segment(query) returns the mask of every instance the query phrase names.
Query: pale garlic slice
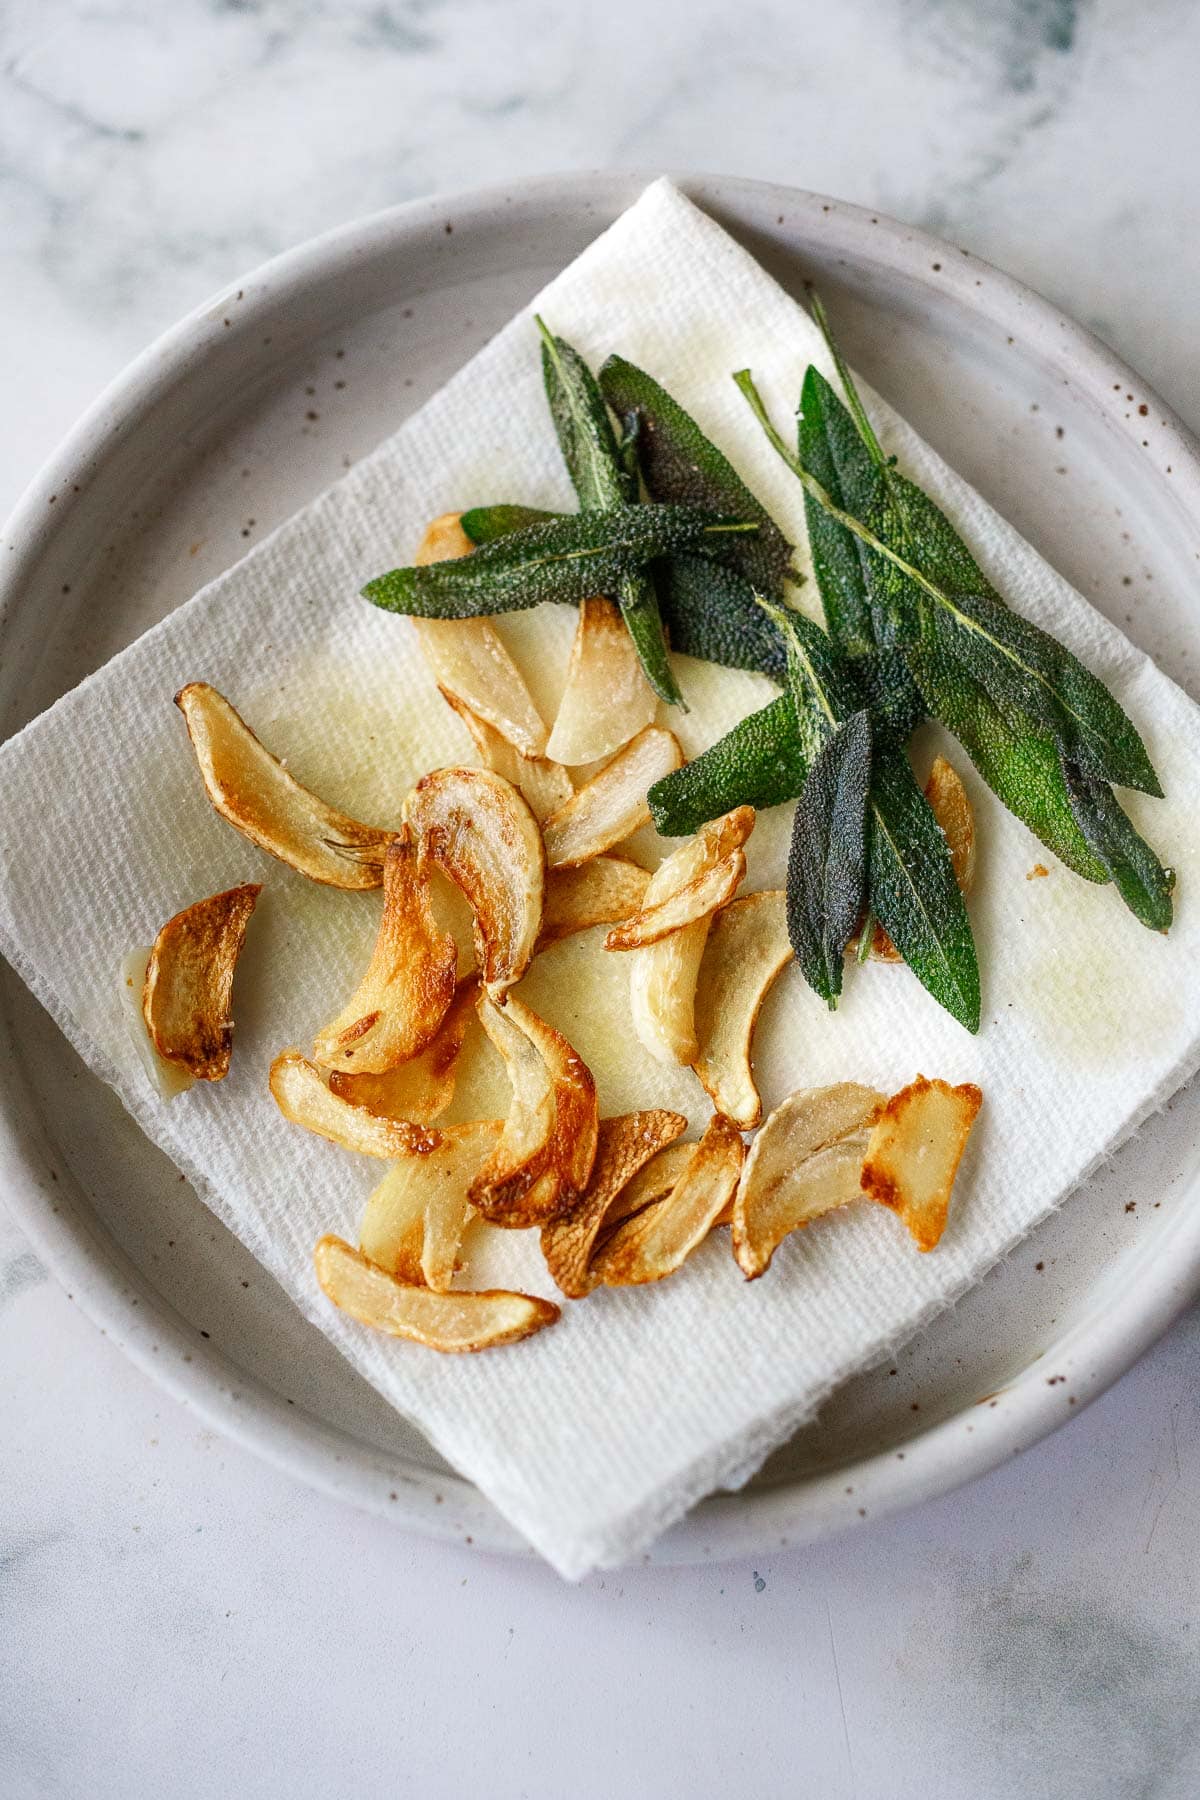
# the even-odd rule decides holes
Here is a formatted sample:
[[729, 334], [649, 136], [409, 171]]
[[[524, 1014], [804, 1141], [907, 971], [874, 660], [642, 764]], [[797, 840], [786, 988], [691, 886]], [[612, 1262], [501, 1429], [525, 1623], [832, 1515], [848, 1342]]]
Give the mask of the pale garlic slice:
[[564, 691], [546, 749], [546, 755], [561, 764], [577, 767], [612, 755], [654, 720], [658, 701], [645, 677], [636, 650], [619, 608], [609, 599], [594, 596], [581, 602]]

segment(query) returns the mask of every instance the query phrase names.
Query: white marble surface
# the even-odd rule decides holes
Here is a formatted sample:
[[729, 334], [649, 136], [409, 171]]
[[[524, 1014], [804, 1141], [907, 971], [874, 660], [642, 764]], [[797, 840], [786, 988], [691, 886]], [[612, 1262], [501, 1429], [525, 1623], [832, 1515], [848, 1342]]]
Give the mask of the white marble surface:
[[[309, 1492], [208, 1432], [133, 1370], [75, 1309], [0, 1215], [0, 1796], [446, 1795], [800, 1794], [822, 1800], [1182, 1799], [1200, 1790], [1200, 1563], [1199, 1314], [1068, 1429], [971, 1489], [827, 1547], [714, 1570], [634, 1571], [566, 1589], [545, 1572], [415, 1540]], [[0, 512], [102, 383], [162, 327], [240, 269], [345, 217], [431, 190], [562, 167], [706, 167], [816, 186], [929, 225], [1012, 269], [1101, 331], [1200, 428], [1193, 320], [1200, 265], [1195, 196], [1200, 15], [1186, 0], [849, 0], [568, 7], [492, 0], [169, 0], [10, 0], [0, 19]]]

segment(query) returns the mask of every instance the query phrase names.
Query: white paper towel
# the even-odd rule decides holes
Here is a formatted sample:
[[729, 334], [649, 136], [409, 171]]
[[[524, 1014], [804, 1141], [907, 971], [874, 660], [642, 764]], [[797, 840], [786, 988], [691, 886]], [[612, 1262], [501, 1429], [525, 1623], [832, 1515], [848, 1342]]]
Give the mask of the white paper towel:
[[[411, 556], [426, 520], [445, 509], [505, 498], [560, 508], [573, 504], [544, 408], [535, 332], [523, 314], [365, 464], [0, 750], [0, 945], [98, 1073], [317, 1325], [566, 1576], [630, 1556], [713, 1486], [743, 1477], [844, 1378], [886, 1353], [977, 1279], [1175, 1089], [1200, 1063], [1200, 830], [1193, 812], [1200, 764], [1200, 711], [879, 402], [871, 407], [885, 444], [943, 505], [1010, 602], [1058, 634], [1113, 686], [1145, 737], [1169, 798], [1126, 797], [1135, 820], [1179, 871], [1177, 922], [1168, 941], [1140, 928], [1116, 898], [1054, 866], [1048, 879], [1026, 880], [1032, 865], [1053, 860], [989, 795], [958, 754], [978, 815], [981, 871], [971, 907], [983, 972], [984, 1028], [972, 1040], [898, 967], [854, 968], [835, 1017], [789, 971], [763, 1009], [756, 1063], [768, 1107], [796, 1086], [854, 1078], [891, 1090], [921, 1072], [982, 1085], [986, 1103], [960, 1175], [949, 1228], [937, 1252], [923, 1257], [882, 1208], [852, 1207], [788, 1241], [761, 1282], [744, 1284], [719, 1233], [671, 1280], [652, 1290], [596, 1293], [531, 1342], [477, 1358], [445, 1358], [367, 1332], [326, 1304], [312, 1277], [311, 1246], [326, 1229], [354, 1238], [362, 1204], [383, 1170], [303, 1134], [279, 1116], [265, 1088], [270, 1057], [285, 1044], [306, 1044], [350, 992], [373, 941], [379, 898], [318, 889], [253, 849], [207, 807], [172, 696], [185, 681], [206, 679], [228, 694], [269, 746], [327, 799], [375, 822], [394, 822], [412, 779], [438, 763], [473, 760], [463, 729], [442, 703], [415, 650], [410, 627], [356, 597], [363, 580]], [[763, 441], [728, 376], [748, 364], [780, 419], [793, 407], [807, 362], [831, 369], [810, 319], [728, 236], [661, 181], [544, 291], [536, 307], [596, 365], [614, 349], [647, 368], [692, 411], [795, 541], [805, 542], [800, 490]], [[165, 1105], [151, 1094], [119, 1007], [118, 964], [185, 903], [249, 878], [267, 883], [238, 977], [236, 1046], [231, 1077]], [[708, 1106], [690, 1072], [667, 1070], [638, 1053], [628, 1028], [626, 967], [589, 933], [546, 952], [521, 990], [593, 1064], [604, 1112], [673, 1105], [701, 1123]], [[689, 662], [680, 664], [692, 711], [677, 727], [692, 753], [773, 692], [765, 681]], [[551, 718], [574, 619], [564, 608], [505, 619], [501, 628]], [[747, 886], [781, 884], [790, 808], [760, 816]], [[508, 1277], [553, 1294], [532, 1237], [508, 1233], [497, 1255]]]

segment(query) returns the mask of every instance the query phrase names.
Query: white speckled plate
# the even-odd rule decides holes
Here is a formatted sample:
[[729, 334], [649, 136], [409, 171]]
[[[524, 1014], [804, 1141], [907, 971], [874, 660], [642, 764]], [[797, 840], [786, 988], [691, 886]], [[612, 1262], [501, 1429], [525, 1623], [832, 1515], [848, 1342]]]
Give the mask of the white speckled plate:
[[[244, 279], [151, 347], [99, 401], [26, 496], [5, 535], [0, 573], [0, 735], [5, 737], [199, 587], [371, 448], [639, 193], [645, 178], [624, 175], [557, 178], [400, 207], [296, 250]], [[853, 363], [1088, 595], [1193, 692], [1200, 635], [1192, 593], [1200, 554], [1200, 464], [1197, 447], [1159, 400], [1099, 342], [1007, 277], [924, 234], [818, 196], [736, 180], [685, 179], [682, 184], [792, 287], [811, 275], [833, 303]], [[206, 1210], [5, 968], [0, 983], [0, 1191], [66, 1288], [135, 1359], [208, 1420], [304, 1478], [415, 1528], [493, 1548], [520, 1549], [512, 1530], [368, 1389]], [[1200, 1289], [1200, 1088], [1194, 1083], [1083, 1192], [892, 1363], [850, 1382], [742, 1493], [707, 1500], [657, 1545], [655, 1559], [697, 1560], [799, 1541], [947, 1489], [1036, 1441], [1116, 1378]]]

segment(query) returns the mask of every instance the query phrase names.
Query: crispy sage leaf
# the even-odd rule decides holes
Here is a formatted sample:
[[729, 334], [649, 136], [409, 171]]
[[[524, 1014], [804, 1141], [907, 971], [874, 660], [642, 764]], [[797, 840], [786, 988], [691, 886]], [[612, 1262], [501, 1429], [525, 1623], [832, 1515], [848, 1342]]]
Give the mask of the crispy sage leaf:
[[793, 578], [791, 545], [730, 464], [680, 405], [650, 376], [620, 356], [608, 358], [598, 375], [602, 394], [634, 439], [647, 492], [658, 502], [699, 505], [736, 518], [758, 521], [759, 529], [753, 540], [722, 546], [724, 559], [738, 568], [758, 591], [771, 598], [781, 598], [786, 581]]
[[834, 1009], [842, 987], [844, 952], [861, 914], [865, 894], [867, 805], [872, 762], [870, 713], [863, 708], [839, 724], [814, 760], [795, 813], [787, 879], [788, 934], [800, 967], [810, 986]]
[[383, 609], [422, 617], [453, 618], [489, 615], [552, 601], [573, 605], [593, 594], [617, 592], [623, 579], [656, 557], [718, 539], [754, 533], [756, 523], [725, 519], [692, 507], [641, 505], [563, 517], [527, 528], [483, 546], [463, 559], [394, 570], [366, 584], [364, 596]]
[[[805, 507], [811, 554], [830, 636], [854, 660], [861, 684], [875, 707], [875, 719], [905, 739], [925, 715], [927, 707], [896, 645], [909, 585], [886, 560], [878, 558], [806, 491]], [[874, 437], [864, 441], [849, 412], [816, 369], [810, 367], [803, 383], [798, 434], [800, 459], [812, 470], [838, 505], [865, 520], [879, 517], [885, 507], [883, 458]]]
[[689, 836], [704, 823], [745, 804], [761, 809], [796, 799], [803, 790], [810, 764], [801, 735], [793, 695], [785, 692], [765, 707], [741, 720], [722, 739], [683, 767], [652, 784], [647, 795], [654, 827], [665, 836]]
[[[583, 511], [602, 511], [639, 503], [637, 465], [617, 442], [600, 388], [583, 358], [563, 339], [552, 335], [539, 317], [537, 323], [542, 339], [542, 362], [544, 385], [559, 444]], [[614, 592], [645, 674], [656, 694], [668, 704], [682, 704], [682, 697], [670, 665], [654, 583], [648, 571], [639, 568], [624, 575]]]
[[[886, 495], [890, 542], [903, 551], [919, 588], [925, 638], [930, 620], [944, 635], [953, 627], [971, 633], [971, 652], [959, 658], [975, 668], [993, 700], [1003, 703], [1006, 696], [1053, 733], [1066, 757], [1097, 778], [1127, 785], [1161, 796], [1161, 788], [1137, 730], [1107, 688], [1057, 640], [1009, 608], [985, 576], [951, 523], [923, 490], [895, 472], [892, 461], [885, 458], [851, 374], [835, 342], [820, 300], [813, 296], [812, 312], [829, 348], [846, 395], [851, 420], [870, 462], [877, 468]], [[855, 503], [849, 510], [865, 521], [869, 514]], [[835, 410], [837, 396], [826, 390]], [[935, 595], [927, 577], [942, 591]], [[903, 574], [901, 561], [892, 567]]]
[[954, 733], [983, 778], [1013, 815], [1020, 818], [1063, 863], [1084, 879], [1102, 883], [1111, 878], [1108, 868], [1094, 855], [1079, 827], [1065, 783], [1058, 749], [1051, 733], [1035, 726], [1012, 705], [997, 703], [962, 662], [914, 645], [908, 659], [932, 712]]
[[753, 583], [741, 570], [707, 557], [684, 552], [671, 557], [654, 570], [661, 614], [675, 651], [734, 668], [762, 672], [782, 685], [786, 669], [786, 652], [778, 630], [759, 606]]
[[876, 746], [871, 788], [868, 887], [870, 908], [909, 967], [928, 990], [968, 1031], [977, 1032], [980, 1021], [980, 981], [978, 963], [966, 906], [956, 880], [947, 842], [901, 748], [887, 744]]
[[552, 334], [539, 316], [535, 321], [542, 339], [541, 359], [545, 391], [562, 454], [583, 511], [605, 511], [621, 505], [637, 503], [637, 488], [620, 456], [617, 442], [600, 388], [583, 358], [563, 339]]
[[547, 523], [564, 515], [512, 503], [498, 503], [469, 509], [460, 516], [459, 524], [466, 535], [476, 547], [490, 543], [533, 525]]
[[1089, 847], [1111, 877], [1127, 906], [1145, 926], [1166, 933], [1172, 924], [1174, 875], [1162, 866], [1117, 801], [1110, 786], [1064, 760], [1063, 771], [1067, 792], [1082, 834]]
[[1161, 788], [1138, 731], [1103, 683], [1049, 634], [1008, 608], [980, 571], [946, 517], [920, 489], [895, 474], [889, 482], [905, 524], [904, 552], [929, 580], [921, 585], [920, 643], [935, 653], [940, 649], [967, 667], [995, 702], [1018, 707], [1032, 723], [1051, 733], [1066, 756], [1096, 777], [1161, 796]]
[[[972, 1033], [978, 1029], [980, 1014], [979, 970], [970, 924], [945, 837], [915, 779], [902, 745], [886, 735], [874, 748], [868, 804], [868, 905], [905, 961], [936, 1000]], [[859, 705], [852, 669], [812, 622], [774, 608], [773, 614], [788, 643], [790, 685], [801, 742], [811, 761], [834, 731]]]
[[[1116, 885], [1143, 923], [1169, 918], [1171, 908], [1160, 865], [1129, 826], [1105, 784], [1092, 781], [1080, 771], [1070, 792], [1054, 731], [1028, 717], [1008, 694], [998, 698], [973, 672], [934, 617], [930, 632], [906, 644], [904, 654], [930, 709], [955, 733], [994, 792], [1067, 866], [1086, 879], [1103, 882], [1123, 871]], [[815, 369], [809, 368], [803, 388], [800, 456], [837, 502], [861, 518], [878, 520], [886, 506], [883, 457], [848, 373], [842, 376], [860, 417], [858, 422]], [[806, 495], [806, 509], [815, 566], [828, 617], [842, 620], [845, 641], [856, 646], [874, 627], [870, 606], [890, 610], [887, 625], [895, 627], [903, 615], [905, 598], [920, 616], [922, 592]], [[1107, 818], [1119, 842], [1109, 859]], [[1091, 821], [1090, 836], [1080, 828], [1084, 816]], [[939, 514], [939, 535], [951, 530]], [[1135, 842], [1122, 851], [1127, 831]], [[909, 515], [922, 510], [913, 500]]]
[[644, 570], [624, 578], [617, 591], [617, 601], [647, 680], [654, 691], [664, 702], [687, 709], [670, 663], [656, 583], [650, 571]]
[[[799, 457], [838, 505], [861, 519], [873, 517], [880, 510], [883, 476], [848, 411], [819, 372], [810, 365], [802, 383], [798, 436]], [[870, 655], [881, 637], [876, 622], [878, 570], [868, 559], [872, 553], [806, 490], [804, 500], [811, 556], [830, 634], [850, 655]]]
[[1053, 637], [1006, 607], [946, 518], [922, 490], [884, 465], [882, 514], [867, 522], [841, 507], [799, 456], [792, 453], [772, 424], [747, 370], [734, 377], [776, 450], [820, 506], [905, 579], [899, 586], [889, 577], [889, 603], [874, 609], [873, 623], [883, 642], [937, 641], [967, 663], [994, 699], [1010, 702], [1052, 733], [1063, 751], [1093, 775], [1160, 795], [1161, 789], [1137, 730], [1104, 685]]

